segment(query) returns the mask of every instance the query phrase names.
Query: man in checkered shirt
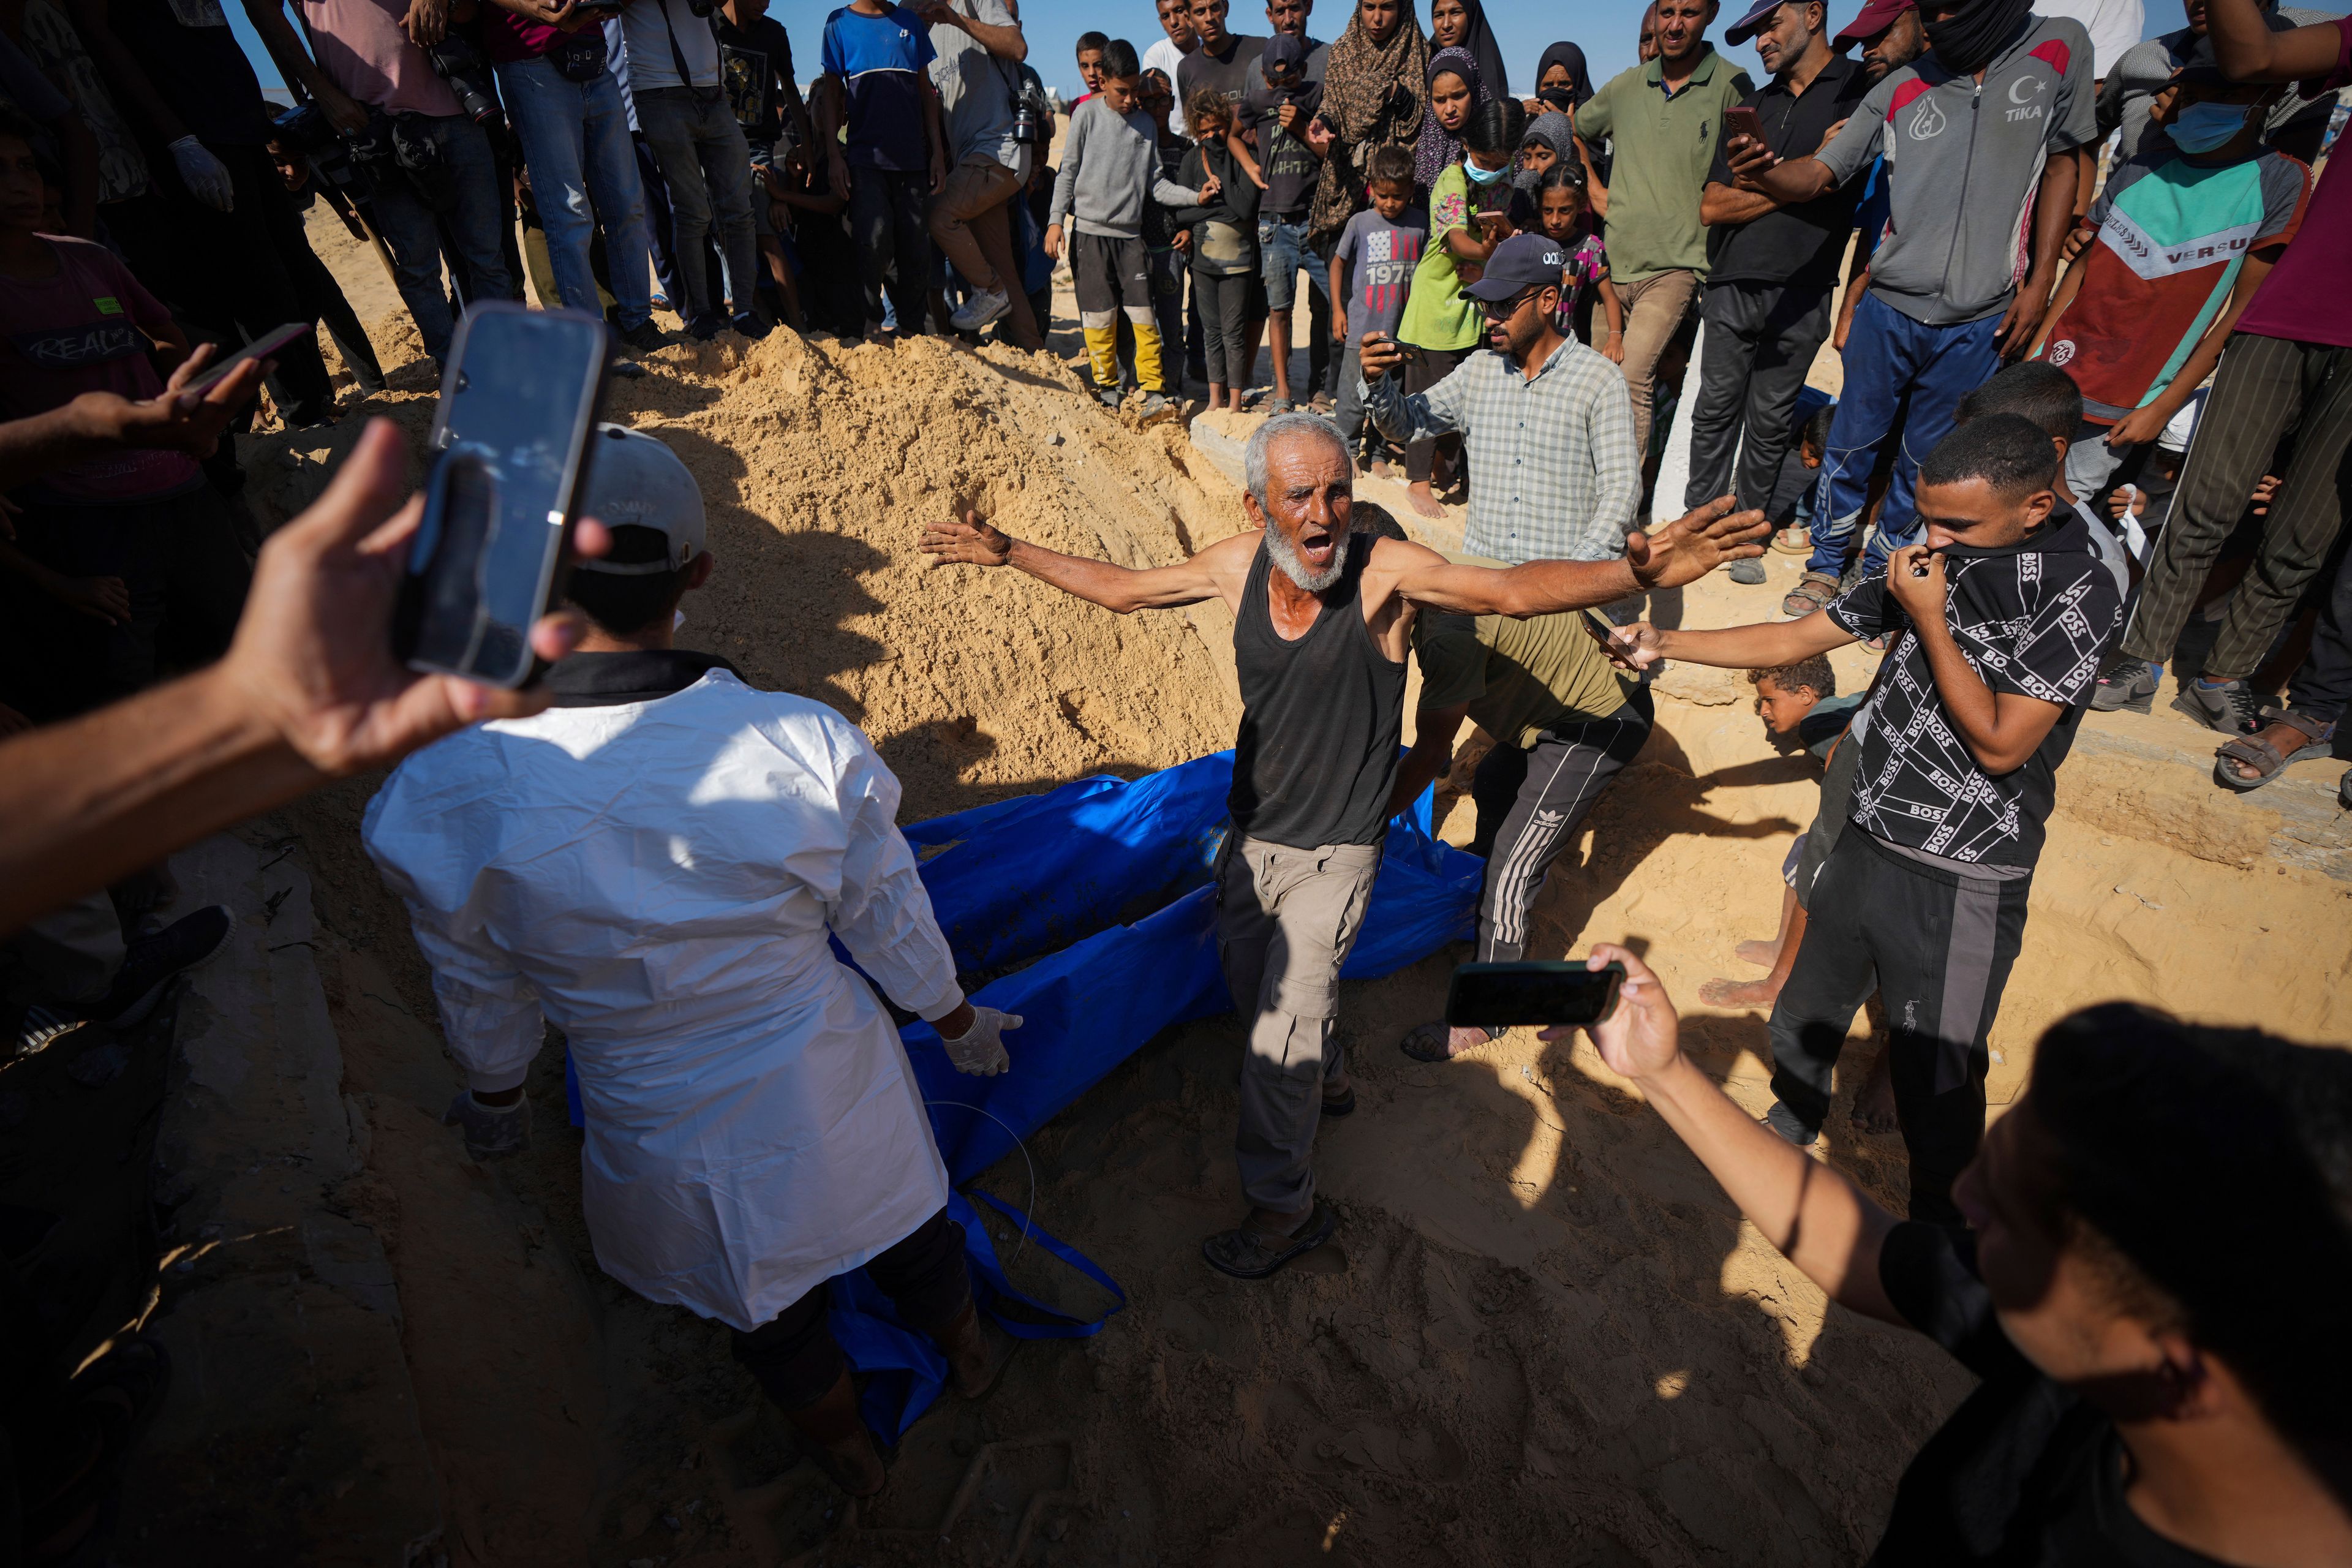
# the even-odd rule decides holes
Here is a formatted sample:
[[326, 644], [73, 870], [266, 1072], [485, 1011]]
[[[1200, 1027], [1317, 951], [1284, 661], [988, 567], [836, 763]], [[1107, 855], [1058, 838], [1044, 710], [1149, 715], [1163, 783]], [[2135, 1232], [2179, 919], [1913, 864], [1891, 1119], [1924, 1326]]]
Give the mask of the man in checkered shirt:
[[1925, 541], [1895, 551], [1887, 568], [1799, 621], [1710, 631], [1664, 631], [1643, 624], [1619, 633], [1622, 662], [1639, 668], [1667, 658], [1732, 668], [1780, 667], [1864, 637], [1901, 632], [1844, 743], [1861, 745], [1850, 823], [1811, 888], [1811, 920], [1770, 1020], [1777, 1102], [1766, 1121], [1794, 1143], [1811, 1144], [1830, 1108], [1832, 1068], [1857, 1009], [1876, 987], [1889, 1015], [1892, 1079], [1911, 1163], [1910, 1216], [1953, 1226], [1962, 1222], [1949, 1189], [1982, 1139], [1989, 1034], [2025, 926], [2028, 892], [2062, 763], [2122, 619], [2120, 596], [2075, 511], [2056, 503], [2054, 451], [2045, 432], [2021, 416], [1986, 415], [1952, 433], [1921, 464], [1917, 501]]
[[1465, 288], [1486, 315], [1491, 353], [1475, 353], [1425, 393], [1406, 395], [1391, 370], [1402, 363], [1404, 352], [1390, 333], [1367, 334], [1359, 350], [1367, 410], [1381, 433], [1402, 444], [1460, 431], [1467, 458], [1469, 489], [1465, 550], [1514, 565], [1542, 559], [1609, 561], [1620, 558], [1639, 502], [1641, 478], [1630, 396], [1618, 366], [1558, 329], [1554, 314], [1565, 268], [1559, 242], [1532, 232], [1504, 239], [1486, 264], [1482, 279]]

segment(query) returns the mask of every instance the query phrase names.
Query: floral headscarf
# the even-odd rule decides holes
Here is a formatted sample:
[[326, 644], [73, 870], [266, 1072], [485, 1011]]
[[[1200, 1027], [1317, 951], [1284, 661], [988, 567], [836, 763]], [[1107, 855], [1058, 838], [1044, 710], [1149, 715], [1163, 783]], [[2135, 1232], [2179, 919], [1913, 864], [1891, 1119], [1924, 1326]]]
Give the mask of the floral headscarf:
[[1309, 219], [1309, 235], [1318, 237], [1336, 233], [1364, 204], [1370, 153], [1382, 144], [1413, 145], [1425, 115], [1428, 43], [1412, 9], [1405, 8], [1397, 28], [1385, 43], [1375, 42], [1363, 24], [1359, 6], [1327, 59], [1320, 113], [1338, 127], [1320, 175]]

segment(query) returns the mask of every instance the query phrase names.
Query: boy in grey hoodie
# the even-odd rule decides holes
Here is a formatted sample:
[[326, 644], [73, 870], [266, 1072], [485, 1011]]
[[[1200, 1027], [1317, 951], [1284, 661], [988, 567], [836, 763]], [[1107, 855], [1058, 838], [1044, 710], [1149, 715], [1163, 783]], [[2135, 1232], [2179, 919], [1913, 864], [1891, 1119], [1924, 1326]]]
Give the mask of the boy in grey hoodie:
[[1146, 205], [1153, 200], [1171, 207], [1192, 206], [1213, 199], [1220, 187], [1213, 174], [1199, 191], [1180, 186], [1160, 175], [1154, 123], [1139, 106], [1139, 65], [1131, 43], [1114, 38], [1104, 51], [1102, 89], [1077, 108], [1069, 123], [1043, 243], [1048, 257], [1061, 258], [1066, 220], [1076, 222], [1076, 254], [1072, 258], [1081, 322], [1098, 399], [1116, 408], [1120, 384], [1116, 326], [1122, 310], [1133, 333], [1137, 378], [1149, 391], [1143, 412], [1156, 414], [1168, 406], [1161, 342], [1152, 306], [1150, 256], [1142, 237]]
[[1864, 571], [1881, 572], [1891, 549], [1910, 541], [1918, 459], [1952, 430], [1958, 400], [2030, 347], [2045, 310], [2074, 211], [2077, 159], [2058, 155], [2097, 141], [2091, 45], [2079, 22], [2032, 15], [2026, 0], [1920, 0], [1930, 52], [1882, 78], [1831, 142], [1811, 157], [1785, 162], [1743, 137], [1727, 142], [1726, 158], [1740, 184], [1792, 205], [1839, 186], [1884, 152], [1892, 208], [1887, 236], [1872, 257], [1869, 291], [1856, 312], [1844, 358], [1847, 370], [1813, 506], [1813, 553], [1802, 580], [1782, 606], [1792, 616], [1823, 607], [1836, 594], [1849, 539], [1864, 509], [1877, 447], [1889, 437], [1906, 397], [1899, 457]]

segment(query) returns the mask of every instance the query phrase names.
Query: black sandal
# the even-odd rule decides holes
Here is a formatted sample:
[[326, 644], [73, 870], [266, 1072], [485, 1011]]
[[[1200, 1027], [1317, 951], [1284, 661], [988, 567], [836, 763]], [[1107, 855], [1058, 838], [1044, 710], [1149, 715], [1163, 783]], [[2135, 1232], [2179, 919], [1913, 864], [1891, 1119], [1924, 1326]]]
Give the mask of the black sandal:
[[[1450, 1050], [1450, 1026], [1440, 1021], [1418, 1026], [1400, 1039], [1400, 1049], [1409, 1058], [1418, 1062], [1434, 1065], [1455, 1059], [1462, 1054]], [[1507, 1030], [1487, 1026], [1485, 1030], [1489, 1041], [1499, 1038]]]
[[1236, 1279], [1255, 1280], [1270, 1276], [1294, 1259], [1327, 1243], [1337, 1231], [1337, 1213], [1318, 1199], [1299, 1228], [1288, 1237], [1269, 1237], [1245, 1225], [1206, 1237], [1201, 1247], [1203, 1258], [1213, 1268]]
[[1340, 1118], [1352, 1114], [1357, 1108], [1357, 1098], [1351, 1083], [1339, 1097], [1326, 1095], [1321, 1100], [1320, 1116], [1329, 1119]]
[[[2260, 721], [2263, 728], [2279, 724], [2305, 736], [2305, 743], [2291, 752], [2282, 752], [2256, 731], [2232, 738], [2216, 750], [2215, 783], [2236, 793], [2247, 793], [2262, 787], [2279, 776], [2294, 758], [2314, 748], [2325, 746], [2334, 736], [2335, 724], [2300, 716], [2289, 710], [2272, 709], [2263, 711]], [[2256, 771], [2251, 778], [2240, 773], [2229, 764], [2240, 762]]]

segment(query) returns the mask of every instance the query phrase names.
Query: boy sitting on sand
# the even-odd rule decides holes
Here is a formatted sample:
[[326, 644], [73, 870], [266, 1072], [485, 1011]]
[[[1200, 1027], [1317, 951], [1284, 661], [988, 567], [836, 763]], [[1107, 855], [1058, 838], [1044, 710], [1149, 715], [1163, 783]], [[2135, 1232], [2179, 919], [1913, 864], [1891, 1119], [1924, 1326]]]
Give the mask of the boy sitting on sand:
[[1925, 538], [1894, 552], [1888, 566], [1798, 621], [1693, 632], [1637, 624], [1617, 634], [1624, 663], [1641, 669], [1666, 658], [1740, 669], [1788, 666], [1864, 637], [1905, 632], [1858, 717], [1850, 819], [1812, 884], [1808, 925], [1769, 1022], [1775, 1065], [1769, 1125], [1793, 1144], [1811, 1145], [1830, 1108], [1832, 1069], [1856, 1011], [1875, 986], [1890, 1016], [1889, 1068], [1911, 1165], [1911, 1217], [1959, 1225], [1950, 1186], [1983, 1139], [1989, 1034], [2024, 931], [2028, 892], [2063, 762], [2121, 616], [2114, 579], [2086, 546], [2084, 521], [2057, 502], [2055, 450], [2043, 430], [2016, 415], [1992, 414], [1958, 426], [1922, 463], [1916, 501]]

